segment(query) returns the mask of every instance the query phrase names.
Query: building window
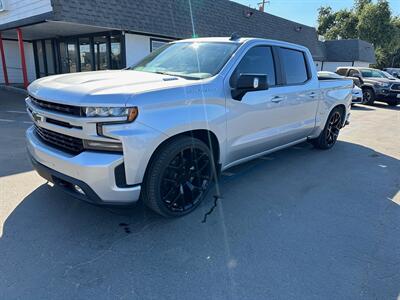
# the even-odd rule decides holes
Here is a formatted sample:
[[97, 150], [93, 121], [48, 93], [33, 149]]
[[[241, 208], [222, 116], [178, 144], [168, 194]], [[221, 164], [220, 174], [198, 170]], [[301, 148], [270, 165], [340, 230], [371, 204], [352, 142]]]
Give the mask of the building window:
[[125, 64], [124, 58], [123, 39], [121, 34], [113, 34], [102, 34], [96, 34], [80, 36], [71, 36], [58, 39], [48, 40], [38, 40], [34, 42], [34, 49], [37, 77], [42, 77], [58, 73], [68, 73], [84, 71], [88, 71], [112, 69], [123, 69]]
[[95, 65], [95, 70], [104, 70], [108, 69], [108, 65], [107, 44], [107, 38], [106, 36], [102, 36], [100, 37], [94, 37], [94, 41]]
[[122, 52], [121, 47], [122, 45], [121, 40], [121, 36], [111, 36], [110, 40], [111, 44], [111, 69], [121, 69], [123, 68], [122, 57]]
[[172, 41], [170, 40], [158, 39], [150, 38], [150, 52], [152, 52], [157, 49], [170, 42]]
[[91, 46], [90, 39], [88, 38], [80, 38], [79, 41], [80, 64], [81, 71], [92, 71], [93, 60], [92, 59]]

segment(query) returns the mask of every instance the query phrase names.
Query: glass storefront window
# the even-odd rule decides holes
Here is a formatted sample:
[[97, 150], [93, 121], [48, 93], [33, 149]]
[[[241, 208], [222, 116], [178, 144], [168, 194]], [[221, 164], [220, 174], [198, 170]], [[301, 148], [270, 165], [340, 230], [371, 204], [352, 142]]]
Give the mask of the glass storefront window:
[[74, 73], [72, 72], [77, 72], [77, 63], [76, 65], [77, 57], [77, 47], [75, 43], [73, 42], [68, 42], [67, 46], [68, 58], [69, 68], [69, 72]]
[[36, 43], [37, 55], [38, 61], [39, 77], [43, 77], [47, 75], [46, 74], [44, 64], [44, 56], [43, 49], [41, 41], [37, 41]]
[[78, 37], [67, 37], [57, 40], [39, 40], [35, 41], [35, 56], [37, 67], [38, 77], [41, 77], [58, 73], [70, 73], [74, 72], [113, 69], [120, 69], [124, 68], [124, 64], [122, 44], [122, 35], [114, 34], [116, 35], [94, 35]]
[[91, 52], [90, 39], [88, 38], [81, 38], [80, 40], [79, 38], [80, 56], [80, 61], [81, 71], [92, 71], [92, 66], [93, 64]]
[[94, 40], [95, 63], [95, 70], [104, 70], [108, 69], [108, 65], [107, 44], [107, 39], [106, 35], [101, 37], [95, 37]]
[[123, 68], [122, 64], [121, 45], [121, 36], [111, 36], [111, 69], [121, 69]]
[[56, 74], [55, 60], [52, 42], [51, 40], [47, 40], [45, 41], [46, 57], [48, 71], [48, 75], [52, 75]]

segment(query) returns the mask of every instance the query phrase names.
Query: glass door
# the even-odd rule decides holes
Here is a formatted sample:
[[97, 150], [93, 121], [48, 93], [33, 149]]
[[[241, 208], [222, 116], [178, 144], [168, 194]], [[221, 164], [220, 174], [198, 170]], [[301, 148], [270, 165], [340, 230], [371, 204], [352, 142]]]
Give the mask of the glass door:
[[77, 66], [77, 46], [75, 42], [74, 42], [63, 41], [59, 43], [60, 47], [61, 69], [62, 73], [71, 73], [76, 72], [78, 71]]
[[102, 36], [98, 37], [94, 37], [94, 43], [95, 63], [95, 70], [104, 70], [108, 69], [109, 64], [108, 60], [107, 41], [107, 37], [105, 36]]

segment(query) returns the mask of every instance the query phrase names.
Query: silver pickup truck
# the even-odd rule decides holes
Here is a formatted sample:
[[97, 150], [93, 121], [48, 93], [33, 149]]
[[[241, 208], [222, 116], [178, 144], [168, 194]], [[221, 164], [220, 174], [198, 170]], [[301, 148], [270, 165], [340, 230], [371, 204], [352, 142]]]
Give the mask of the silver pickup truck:
[[142, 199], [147, 206], [163, 216], [181, 216], [195, 209], [204, 198], [213, 181], [220, 172], [240, 163], [307, 140], [320, 149], [329, 149], [335, 144], [340, 130], [348, 122], [352, 96], [352, 80], [318, 80], [311, 54], [307, 48], [289, 43], [262, 39], [235, 38], [201, 38], [173, 42], [153, 52], [135, 66], [122, 70], [56, 75], [37, 80], [28, 87], [29, 96], [26, 100], [27, 109], [35, 124], [26, 133], [28, 151], [34, 166], [40, 175], [75, 196], [96, 204], [124, 205]]

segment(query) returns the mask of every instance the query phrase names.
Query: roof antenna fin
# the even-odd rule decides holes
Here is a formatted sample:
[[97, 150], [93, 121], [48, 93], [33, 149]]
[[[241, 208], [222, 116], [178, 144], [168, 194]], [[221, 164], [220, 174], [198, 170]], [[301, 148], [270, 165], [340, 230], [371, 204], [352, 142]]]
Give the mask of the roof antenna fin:
[[233, 41], [237, 40], [241, 38], [239, 34], [235, 32], [231, 34], [230, 40]]

